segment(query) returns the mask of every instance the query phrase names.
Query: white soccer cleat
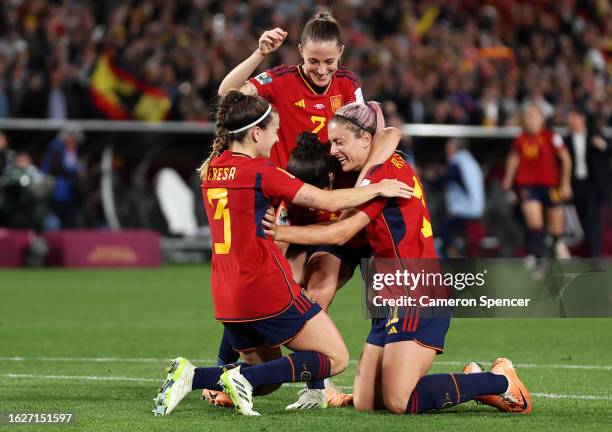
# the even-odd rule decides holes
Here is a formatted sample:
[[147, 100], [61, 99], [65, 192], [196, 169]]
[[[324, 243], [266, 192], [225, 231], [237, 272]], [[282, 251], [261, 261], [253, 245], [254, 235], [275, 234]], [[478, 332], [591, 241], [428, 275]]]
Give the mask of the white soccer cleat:
[[152, 412], [156, 415], [169, 415], [175, 408], [178, 404], [188, 393], [192, 391], [192, 384], [195, 370], [195, 366], [185, 358], [179, 357], [171, 361], [170, 367], [166, 368], [167, 377], [155, 399], [156, 405]]
[[220, 378], [219, 383], [224, 389], [224, 392], [228, 394], [234, 404], [243, 415], [250, 416], [260, 416], [260, 414], [253, 410], [253, 403], [252, 398], [253, 388], [249, 381], [240, 372], [241, 367], [239, 366], [223, 373]]
[[299, 396], [297, 401], [294, 403], [289, 405], [284, 409], [289, 410], [307, 410], [319, 408], [323, 409], [327, 407], [327, 399], [325, 395], [323, 390], [317, 389], [302, 388], [298, 393]]

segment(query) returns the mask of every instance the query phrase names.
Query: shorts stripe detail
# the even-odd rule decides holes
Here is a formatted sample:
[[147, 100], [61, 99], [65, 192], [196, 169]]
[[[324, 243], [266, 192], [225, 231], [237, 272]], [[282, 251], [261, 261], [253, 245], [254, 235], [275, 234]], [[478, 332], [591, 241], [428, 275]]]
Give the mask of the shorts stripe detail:
[[299, 297], [296, 296], [293, 303], [294, 303], [294, 305], [300, 314], [303, 315], [305, 314], [305, 311], [301, 305], [298, 300]]
[[291, 367], [292, 373], [292, 382], [294, 382], [296, 381], [295, 376], [295, 368], [293, 362], [289, 356], [284, 357], [288, 360]]
[[309, 301], [308, 300], [304, 298], [302, 294], [300, 294], [295, 297], [296, 301], [298, 301], [304, 310], [304, 312], [306, 312], [310, 309], [311, 305]]
[[419, 308], [415, 308], [415, 318], [412, 327], [413, 328], [409, 330], [413, 332], [414, 332], [417, 330], [419, 321], [420, 319], [420, 310]]
[[459, 404], [460, 402], [460, 392], [458, 383], [454, 376], [454, 374], [449, 374], [455, 386], [455, 387], [457, 394], [457, 402], [455, 403]]

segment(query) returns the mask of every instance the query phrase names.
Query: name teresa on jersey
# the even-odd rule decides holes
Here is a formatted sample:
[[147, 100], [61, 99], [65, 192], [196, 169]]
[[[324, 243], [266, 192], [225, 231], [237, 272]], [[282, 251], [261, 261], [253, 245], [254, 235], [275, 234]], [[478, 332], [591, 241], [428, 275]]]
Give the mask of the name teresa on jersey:
[[221, 167], [217, 168], [211, 167], [208, 171], [207, 180], [212, 181], [217, 181], [234, 180], [236, 172], [236, 167]]

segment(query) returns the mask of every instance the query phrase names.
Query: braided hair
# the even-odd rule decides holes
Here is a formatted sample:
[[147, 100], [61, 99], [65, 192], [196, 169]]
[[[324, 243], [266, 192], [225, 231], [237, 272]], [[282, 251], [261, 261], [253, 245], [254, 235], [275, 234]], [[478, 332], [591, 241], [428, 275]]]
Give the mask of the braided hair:
[[[239, 132], [232, 132], [250, 124], [255, 121], [263, 115], [269, 107], [269, 103], [264, 99], [258, 96], [247, 95], [235, 90], [231, 90], [226, 96], [222, 98], [219, 104], [216, 116], [216, 131], [210, 155], [201, 165], [197, 171], [201, 178], [205, 177], [209, 166], [212, 160], [220, 155], [228, 146], [232, 141], [242, 142], [247, 135], [250, 128]], [[264, 119], [259, 122], [257, 126], [265, 129], [272, 120], [272, 115], [267, 115]]]

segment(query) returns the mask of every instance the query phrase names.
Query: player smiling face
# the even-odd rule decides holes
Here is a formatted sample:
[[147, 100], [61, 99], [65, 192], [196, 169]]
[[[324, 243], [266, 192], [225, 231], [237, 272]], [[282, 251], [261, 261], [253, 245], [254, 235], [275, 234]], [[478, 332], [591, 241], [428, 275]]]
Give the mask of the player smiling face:
[[255, 144], [256, 151], [259, 156], [269, 157], [271, 149], [278, 140], [279, 121], [279, 117], [277, 112], [273, 110], [270, 114], [272, 118], [269, 124], [265, 128], [255, 127], [253, 129], [253, 140]]
[[342, 171], [346, 172], [353, 171], [360, 171], [366, 163], [371, 148], [372, 136], [370, 133], [364, 131], [358, 134], [344, 122], [331, 121], [328, 128], [328, 135], [331, 145], [330, 150], [330, 154], [338, 160], [341, 166]]
[[334, 73], [337, 71], [340, 58], [344, 47], [339, 45], [336, 40], [322, 41], [317, 41], [309, 40], [303, 45], [300, 44], [299, 48], [300, 54], [303, 59], [302, 69], [305, 74], [316, 86], [323, 87], [328, 85]]

